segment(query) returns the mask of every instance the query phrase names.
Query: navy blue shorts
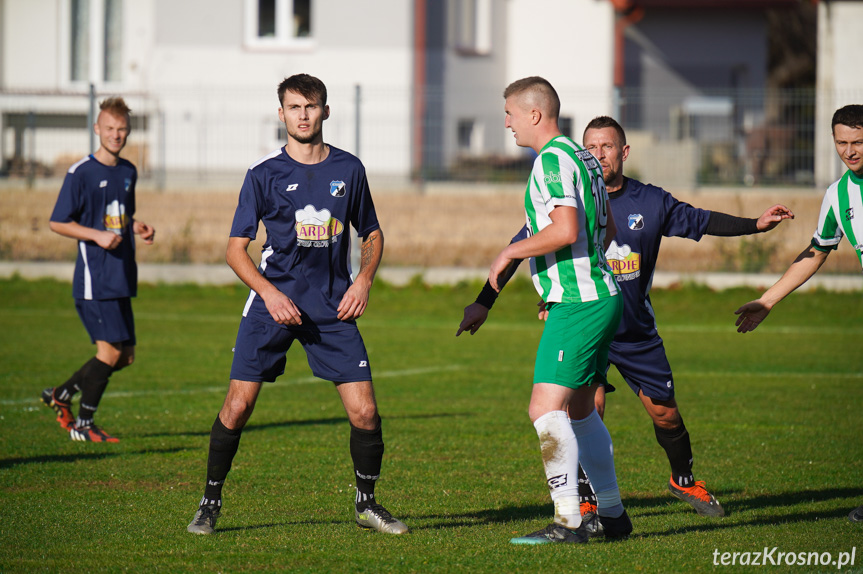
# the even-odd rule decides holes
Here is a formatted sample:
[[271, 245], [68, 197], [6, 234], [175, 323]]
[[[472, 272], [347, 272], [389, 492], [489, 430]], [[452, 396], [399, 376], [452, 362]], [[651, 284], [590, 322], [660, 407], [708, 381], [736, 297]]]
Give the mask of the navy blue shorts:
[[124, 346], [135, 346], [136, 342], [134, 320], [130, 298], [121, 298], [106, 300], [93, 300], [75, 299], [75, 305], [79, 316], [93, 343], [97, 341], [103, 341]]
[[309, 328], [290, 328], [271, 322], [263, 322], [250, 317], [243, 317], [240, 323], [234, 350], [234, 355], [230, 375], [230, 379], [253, 382], [273, 382], [284, 373], [287, 352], [295, 340], [299, 341], [306, 353], [309, 366], [316, 377], [338, 383], [368, 381], [372, 380], [366, 347], [355, 323], [344, 323], [332, 330], [323, 331]]
[[626, 343], [612, 342], [609, 351], [609, 363], [614, 365], [636, 395], [641, 390], [645, 396], [653, 399], [665, 401], [670, 400], [674, 397], [674, 384], [670, 365], [667, 358], [662, 339], [658, 336], [648, 341], [633, 343]]

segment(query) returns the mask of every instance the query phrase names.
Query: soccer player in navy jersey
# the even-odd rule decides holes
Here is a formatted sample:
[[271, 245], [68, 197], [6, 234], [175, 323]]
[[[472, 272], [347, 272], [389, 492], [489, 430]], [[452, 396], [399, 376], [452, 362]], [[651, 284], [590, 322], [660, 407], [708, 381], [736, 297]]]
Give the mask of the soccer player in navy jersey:
[[[300, 73], [285, 79], [278, 87], [278, 117], [287, 129], [287, 144], [250, 166], [242, 185], [227, 248], [226, 262], [251, 290], [244, 309], [237, 336], [227, 396], [211, 430], [205, 487], [201, 504], [187, 530], [196, 534], [212, 534], [222, 506], [222, 488], [238, 448], [241, 433], [253, 410], [263, 382], [272, 382], [285, 371], [286, 353], [294, 340], [302, 345], [314, 376], [334, 382], [351, 425], [349, 444], [356, 482], [355, 519], [358, 525], [389, 534], [404, 534], [409, 528], [393, 516], [375, 499], [375, 484], [380, 475], [384, 446], [368, 355], [356, 323], [366, 310], [373, 279], [382, 257], [384, 241], [362, 163], [354, 156], [323, 141], [322, 128], [330, 113], [325, 85], [315, 77]], [[260, 265], [256, 267], [247, 250], [262, 220], [267, 232]], [[362, 239], [360, 269], [352, 280], [349, 226], [353, 226]]]
[[[777, 304], [812, 277], [827, 259], [831, 251], [836, 249], [844, 236], [857, 253], [858, 259], [863, 267], [863, 207], [863, 105], [851, 104], [835, 110], [831, 124], [835, 148], [840, 159], [848, 169], [838, 180], [829, 186], [823, 199], [817, 226], [809, 246], [801, 252], [779, 280], [758, 299], [745, 304], [736, 310], [738, 332], [745, 333], [755, 330]], [[863, 523], [863, 504], [849, 513], [848, 518], [851, 522]]]
[[[100, 149], [71, 166], [66, 176], [50, 219], [50, 230], [78, 241], [77, 259], [73, 278], [73, 295], [78, 313], [91, 339], [96, 345], [96, 355], [89, 360], [62, 385], [44, 390], [40, 399], [57, 413], [57, 420], [75, 441], [119, 442], [94, 423], [94, 415], [112, 374], [133, 363], [136, 340], [131, 298], [136, 296], [137, 286], [134, 234], [139, 235], [146, 244], [153, 244], [155, 228], [134, 219], [137, 172], [134, 165], [119, 156], [130, 132], [130, 109], [121, 97], [113, 97], [102, 102], [94, 131], [99, 138]], [[77, 418], [72, 413], [72, 398], [80, 390], [81, 398]]]
[[[609, 363], [615, 365], [624, 379], [641, 401], [652, 420], [656, 439], [666, 452], [671, 468], [668, 489], [677, 497], [691, 504], [701, 516], [724, 516], [724, 510], [714, 496], [705, 489], [703, 481], [696, 481], [692, 472], [693, 460], [689, 434], [683, 422], [674, 394], [674, 381], [662, 341], [658, 333], [649, 295], [662, 237], [678, 236], [698, 240], [704, 235], [737, 236], [768, 231], [794, 214], [782, 204], [771, 207], [757, 219], [748, 219], [700, 209], [679, 201], [664, 189], [623, 176], [623, 164], [629, 152], [623, 129], [614, 119], [604, 116], [591, 120], [583, 134], [584, 145], [601, 163], [617, 232], [607, 254], [625, 299], [623, 316], [609, 351]], [[495, 291], [487, 283], [476, 302], [466, 307], [457, 335], [466, 330], [475, 333], [485, 320], [496, 297]], [[601, 532], [600, 523], [594, 519], [596, 504], [588, 479], [580, 469], [580, 489], [583, 519], [596, 535]], [[604, 414], [606, 390], [613, 391], [612, 385], [601, 385], [595, 395], [596, 409]], [[512, 240], [521, 240], [521, 233]]]

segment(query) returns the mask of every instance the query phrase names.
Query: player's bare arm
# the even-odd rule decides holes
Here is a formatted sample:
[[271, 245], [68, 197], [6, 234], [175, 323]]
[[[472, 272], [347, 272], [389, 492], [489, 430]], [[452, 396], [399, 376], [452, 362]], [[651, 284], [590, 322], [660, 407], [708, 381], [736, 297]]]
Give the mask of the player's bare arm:
[[100, 230], [84, 226], [76, 222], [59, 222], [51, 221], [49, 224], [51, 230], [63, 236], [85, 241], [92, 241], [104, 249], [108, 250], [112, 250], [119, 246], [122, 241], [122, 236], [108, 230]]
[[273, 319], [279, 324], [292, 326], [302, 324], [301, 314], [289, 297], [280, 291], [260, 273], [248, 253], [248, 249], [251, 239], [244, 237], [230, 237], [226, 253], [226, 262], [241, 280], [261, 297]]
[[514, 260], [540, 256], [553, 252], [573, 243], [577, 240], [579, 229], [576, 208], [568, 206], [558, 206], [550, 212], [549, 216], [552, 222], [537, 233], [521, 241], [509, 244], [497, 257], [492, 264], [489, 274], [489, 282], [494, 289], [499, 292], [501, 287], [498, 282], [498, 278]]
[[775, 305], [803, 284], [817, 272], [826, 260], [829, 253], [817, 250], [810, 246], [802, 252], [798, 256], [781, 278], [758, 299], [745, 304], [736, 310], [735, 314], [739, 315], [736, 321], [737, 331], [743, 333], [754, 331], [767, 316]]
[[337, 309], [339, 321], [353, 320], [362, 316], [367, 306], [370, 290], [378, 267], [382, 258], [384, 242], [383, 234], [381, 229], [377, 229], [364, 238], [361, 245], [361, 260], [360, 269], [355, 280], [345, 293]]
[[767, 231], [771, 230], [777, 226], [785, 219], [794, 219], [794, 213], [784, 205], [778, 204], [769, 208], [761, 215], [757, 221], [756, 226], [759, 231]]
[[155, 228], [143, 222], [137, 220], [133, 222], [132, 228], [134, 233], [140, 236], [143, 241], [148, 245], [154, 243], [155, 233]]

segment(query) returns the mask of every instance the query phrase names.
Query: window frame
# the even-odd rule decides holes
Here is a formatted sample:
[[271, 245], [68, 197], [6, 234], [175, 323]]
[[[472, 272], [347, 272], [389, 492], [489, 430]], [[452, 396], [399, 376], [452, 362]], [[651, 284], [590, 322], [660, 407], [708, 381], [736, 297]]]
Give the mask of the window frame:
[[244, 0], [244, 47], [251, 50], [294, 49], [307, 50], [315, 47], [316, 43], [314, 35], [314, 0], [310, 0], [309, 13], [310, 27], [309, 35], [304, 37], [293, 36], [291, 19], [294, 12], [294, 0], [275, 0], [275, 35], [271, 37], [262, 37], [258, 35], [259, 0]]

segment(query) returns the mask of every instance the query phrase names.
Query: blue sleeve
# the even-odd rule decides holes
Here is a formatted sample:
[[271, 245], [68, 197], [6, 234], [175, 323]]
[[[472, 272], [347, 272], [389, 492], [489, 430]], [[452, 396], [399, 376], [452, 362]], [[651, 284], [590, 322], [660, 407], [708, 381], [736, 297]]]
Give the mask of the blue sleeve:
[[528, 225], [524, 225], [515, 236], [514, 235], [509, 243], [514, 243], [525, 239], [529, 237], [529, 232], [527, 226]]
[[359, 237], [366, 237], [371, 233], [380, 227], [367, 179], [365, 171], [361, 166], [356, 173], [356, 184], [358, 187], [353, 208], [352, 218], [353, 224]]
[[678, 200], [665, 190], [661, 190], [663, 195], [663, 209], [664, 213], [662, 234], [667, 237], [679, 237], [691, 239], [697, 241], [701, 239], [705, 232], [710, 218], [710, 211], [696, 208], [689, 204]]
[[248, 170], [241, 189], [230, 233], [230, 237], [243, 237], [255, 240], [262, 211], [262, 195], [260, 191], [260, 186], [253, 171]]
[[49, 221], [61, 223], [79, 222], [81, 217], [80, 186], [80, 175], [71, 172], [66, 175]]

